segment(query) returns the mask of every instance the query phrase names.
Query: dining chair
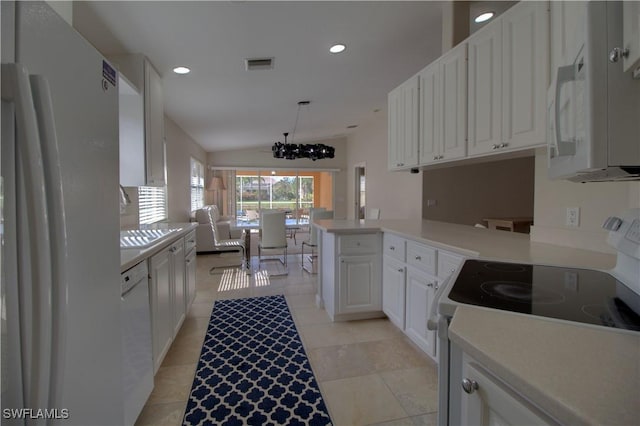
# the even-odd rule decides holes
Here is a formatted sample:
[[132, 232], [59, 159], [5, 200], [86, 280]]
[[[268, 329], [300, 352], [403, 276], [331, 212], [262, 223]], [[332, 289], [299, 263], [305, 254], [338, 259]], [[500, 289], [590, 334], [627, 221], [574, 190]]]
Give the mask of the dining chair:
[[366, 219], [379, 219], [380, 217], [380, 209], [378, 208], [372, 208], [367, 211], [365, 218]]
[[[287, 265], [287, 249], [286, 220], [286, 215], [284, 211], [281, 212], [266, 212], [261, 214], [260, 225], [260, 239], [258, 245], [259, 268], [263, 262], [262, 255], [262, 250], [283, 250], [283, 259], [277, 259], [284, 265], [285, 273], [272, 275], [284, 275], [288, 274]], [[263, 259], [266, 261], [275, 259]]]
[[245, 242], [245, 238], [233, 239], [226, 239], [220, 238], [220, 233], [216, 221], [215, 221], [211, 210], [208, 210], [209, 217], [213, 236], [214, 248], [221, 249], [237, 248], [238, 250], [242, 252], [242, 269], [246, 269], [247, 273], [249, 270], [249, 259], [247, 255], [247, 251]]
[[[309, 239], [302, 242], [301, 254], [302, 258], [302, 268], [313, 274], [317, 272], [314, 267], [317, 256], [315, 250], [318, 245], [318, 231], [316, 227], [310, 225], [311, 227]], [[324, 210], [313, 211], [311, 212], [310, 223], [311, 224], [318, 219], [332, 219], [334, 215], [334, 211], [328, 211]], [[309, 270], [305, 266], [305, 260], [304, 247], [307, 246], [311, 248], [311, 253], [309, 256]]]

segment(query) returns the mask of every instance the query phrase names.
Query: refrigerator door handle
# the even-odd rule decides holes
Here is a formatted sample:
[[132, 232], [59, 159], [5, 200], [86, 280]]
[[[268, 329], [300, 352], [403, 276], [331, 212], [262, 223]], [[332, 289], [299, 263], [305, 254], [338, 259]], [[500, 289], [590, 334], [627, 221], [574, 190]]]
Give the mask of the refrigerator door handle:
[[64, 374], [64, 365], [66, 342], [66, 300], [67, 264], [68, 252], [66, 219], [63, 194], [62, 172], [53, 106], [49, 84], [46, 78], [40, 75], [31, 75], [30, 79], [33, 99], [38, 125], [44, 165], [45, 185], [48, 207], [48, 215], [50, 227], [50, 248], [52, 267], [52, 301], [51, 306], [52, 342], [55, 342], [55, 350], [51, 351], [50, 390], [49, 403], [54, 407], [59, 407], [61, 403], [58, 399], [62, 392], [61, 385]]
[[[16, 130], [21, 139], [16, 140], [18, 163], [17, 173], [24, 181], [25, 193], [20, 195], [26, 200], [27, 211], [21, 214], [28, 220], [30, 265], [26, 265], [31, 272], [31, 282], [20, 282], [21, 318], [30, 325], [30, 330], [22, 334], [22, 353], [26, 362], [23, 366], [24, 402], [26, 407], [41, 408], [50, 408], [50, 382], [52, 350], [52, 270], [47, 203], [45, 190], [44, 167], [39, 134], [39, 130], [28, 71], [24, 66], [14, 63], [1, 64], [1, 86], [2, 98], [15, 104]], [[29, 307], [33, 312], [23, 312]], [[32, 300], [22, 300], [30, 296]]]

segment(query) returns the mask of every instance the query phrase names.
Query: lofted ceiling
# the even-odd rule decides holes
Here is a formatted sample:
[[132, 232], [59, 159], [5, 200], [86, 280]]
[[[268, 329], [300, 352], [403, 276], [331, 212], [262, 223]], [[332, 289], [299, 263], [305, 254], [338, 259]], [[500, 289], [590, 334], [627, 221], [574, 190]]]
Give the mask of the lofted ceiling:
[[[355, 2], [346, 1], [324, 2], [166, 1], [74, 2], [74, 26], [106, 56], [127, 53], [144, 53], [162, 75], [166, 114], [208, 152], [266, 146], [283, 139], [282, 132], [293, 132], [299, 100], [310, 100], [310, 106], [301, 109], [294, 142], [306, 142], [344, 136], [353, 131], [346, 126], [361, 124], [386, 111], [387, 92], [441, 55], [441, 3], [425, 1]], [[274, 57], [274, 69], [245, 71], [245, 58]], [[348, 47], [343, 54], [329, 54], [328, 49], [334, 43], [343, 43]], [[171, 69], [180, 65], [192, 68], [190, 75], [175, 75]]]

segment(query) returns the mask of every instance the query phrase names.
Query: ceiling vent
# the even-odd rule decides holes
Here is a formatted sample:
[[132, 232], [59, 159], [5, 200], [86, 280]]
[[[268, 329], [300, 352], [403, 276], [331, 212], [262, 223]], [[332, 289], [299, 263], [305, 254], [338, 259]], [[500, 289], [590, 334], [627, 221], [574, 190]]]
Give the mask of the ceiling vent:
[[273, 57], [269, 58], [249, 58], [245, 59], [245, 70], [264, 70], [273, 69], [273, 65], [274, 59]]

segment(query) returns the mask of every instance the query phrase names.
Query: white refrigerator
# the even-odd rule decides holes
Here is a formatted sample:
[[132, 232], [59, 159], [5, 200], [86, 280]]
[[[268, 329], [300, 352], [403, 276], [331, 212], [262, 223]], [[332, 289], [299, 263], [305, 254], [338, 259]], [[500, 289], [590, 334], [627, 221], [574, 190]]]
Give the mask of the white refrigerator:
[[37, 424], [118, 425], [123, 423], [120, 298], [118, 93], [116, 71], [96, 50], [44, 2], [11, 2], [2, 0], [1, 4], [2, 38], [1, 176], [2, 204], [1, 288], [2, 424]]

